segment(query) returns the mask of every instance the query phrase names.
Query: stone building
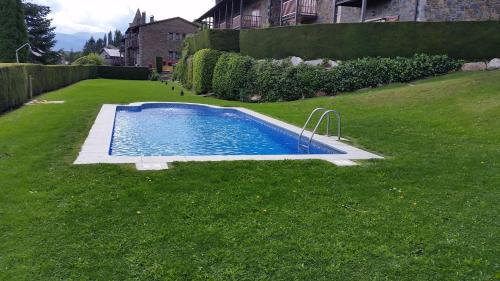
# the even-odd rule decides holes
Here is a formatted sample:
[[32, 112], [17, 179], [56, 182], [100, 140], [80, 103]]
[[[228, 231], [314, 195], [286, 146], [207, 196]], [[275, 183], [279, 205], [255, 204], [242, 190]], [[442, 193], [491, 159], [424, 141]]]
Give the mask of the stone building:
[[101, 50], [100, 55], [106, 64], [106, 65], [117, 66], [123, 66], [124, 62], [123, 54], [120, 51], [117, 47], [110, 45], [108, 45]]
[[150, 17], [150, 21], [146, 23], [146, 12], [141, 13], [138, 9], [134, 19], [130, 24], [122, 42], [122, 49], [124, 53], [125, 61], [125, 66], [146, 66], [151, 67], [154, 65], [156, 57], [162, 57], [164, 61], [164, 65], [170, 65], [175, 64], [181, 55], [182, 43], [187, 34], [196, 33], [200, 29], [198, 25], [179, 17], [172, 18], [159, 21], [155, 21], [153, 16]]
[[215, 6], [200, 17], [197, 21], [206, 27], [223, 29], [228, 28], [234, 29], [257, 28], [288, 25], [316, 23], [374, 22], [401, 21], [494, 21], [500, 20], [500, 0], [216, 0]]

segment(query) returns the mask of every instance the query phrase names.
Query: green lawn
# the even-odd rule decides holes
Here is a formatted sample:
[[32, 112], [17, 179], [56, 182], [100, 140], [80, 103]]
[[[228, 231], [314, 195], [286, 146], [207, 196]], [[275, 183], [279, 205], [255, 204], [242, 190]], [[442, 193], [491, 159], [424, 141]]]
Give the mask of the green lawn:
[[[65, 89], [44, 95], [42, 99], [65, 100], [67, 104], [27, 106], [0, 116], [0, 280], [498, 280], [500, 276], [499, 216], [500, 188], [500, 71], [479, 73], [455, 74], [407, 85], [397, 85], [351, 94], [292, 102], [267, 104], [244, 104], [188, 95], [181, 97], [178, 88], [174, 91], [160, 83], [104, 80], [85, 81]], [[358, 146], [384, 155], [388, 159], [363, 162], [361, 166], [340, 168], [323, 161], [175, 163], [173, 169], [159, 172], [137, 172], [132, 165], [72, 166], [102, 103], [126, 103], [140, 101], [180, 101], [243, 106], [301, 126], [311, 110], [319, 106], [337, 108], [345, 118], [345, 134]]]

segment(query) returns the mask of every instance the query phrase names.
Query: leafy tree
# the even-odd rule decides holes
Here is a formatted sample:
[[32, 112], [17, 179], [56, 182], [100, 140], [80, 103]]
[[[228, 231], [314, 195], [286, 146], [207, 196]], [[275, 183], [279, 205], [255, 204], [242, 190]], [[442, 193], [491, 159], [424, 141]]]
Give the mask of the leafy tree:
[[82, 53], [80, 52], [75, 52], [72, 48], [67, 54], [67, 56], [69, 64], [71, 64], [76, 61], [76, 60], [82, 56]]
[[53, 64], [59, 61], [59, 53], [52, 51], [52, 49], [56, 43], [55, 39], [56, 35], [54, 31], [55, 27], [51, 26], [52, 20], [47, 18], [51, 11], [50, 7], [24, 2], [23, 5], [26, 24], [27, 26], [29, 41], [32, 47], [37, 51], [41, 51], [42, 57], [33, 57], [33, 62], [45, 64]]
[[104, 65], [104, 61], [102, 58], [102, 57], [95, 53], [91, 53], [87, 55], [79, 58], [76, 61], [71, 64], [74, 65], [98, 65], [96, 66]]
[[[24, 19], [23, 8], [21, 0], [0, 0], [0, 62], [14, 62], [16, 58], [15, 50], [28, 41], [28, 38], [26, 26]], [[24, 61], [27, 55], [26, 49], [20, 55], [20, 59]]]

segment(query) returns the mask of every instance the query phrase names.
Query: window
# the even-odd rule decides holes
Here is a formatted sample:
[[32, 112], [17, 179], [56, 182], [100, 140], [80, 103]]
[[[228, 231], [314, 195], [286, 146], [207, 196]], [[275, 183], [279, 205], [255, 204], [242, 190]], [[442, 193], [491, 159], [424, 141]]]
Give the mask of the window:
[[181, 34], [177, 33], [175, 33], [175, 39], [176, 41], [180, 41], [181, 39]]
[[174, 39], [174, 33], [170, 32], [168, 34], [168, 40], [173, 41]]

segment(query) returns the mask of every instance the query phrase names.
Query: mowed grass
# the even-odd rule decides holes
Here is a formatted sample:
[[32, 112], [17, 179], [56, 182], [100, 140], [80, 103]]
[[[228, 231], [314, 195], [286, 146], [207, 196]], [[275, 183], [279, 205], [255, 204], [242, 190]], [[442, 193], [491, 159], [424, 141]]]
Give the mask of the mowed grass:
[[[156, 82], [98, 80], [86, 81], [40, 97], [44, 99], [67, 101], [64, 105], [45, 105], [27, 106], [0, 116], [0, 280], [498, 280], [500, 253], [499, 239], [500, 165], [500, 71], [450, 75], [406, 85], [397, 85], [338, 96], [283, 103], [261, 104], [244, 104], [194, 96], [188, 93], [181, 98], [179, 88], [172, 89]], [[312, 109], [319, 106], [338, 109], [344, 115], [344, 134], [357, 145], [385, 156], [386, 160], [364, 161], [361, 166], [340, 168], [321, 161], [190, 163], [175, 163], [173, 169], [157, 172], [137, 172], [132, 165], [72, 165], [102, 104], [107, 103], [128, 103], [140, 101], [167, 101], [196, 102], [230, 106], [242, 106], [301, 126]]]

